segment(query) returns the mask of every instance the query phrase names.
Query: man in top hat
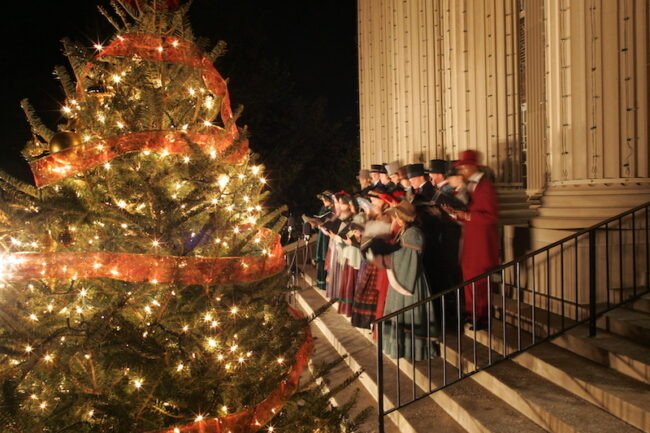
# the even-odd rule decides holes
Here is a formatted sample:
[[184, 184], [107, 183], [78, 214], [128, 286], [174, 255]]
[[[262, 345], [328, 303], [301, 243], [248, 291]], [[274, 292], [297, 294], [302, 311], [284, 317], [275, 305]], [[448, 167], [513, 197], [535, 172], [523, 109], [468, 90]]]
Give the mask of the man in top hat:
[[384, 184], [381, 182], [380, 175], [381, 173], [385, 173], [386, 169], [383, 164], [372, 164], [370, 170], [370, 174], [373, 188], [378, 186], [380, 184]]
[[445, 176], [448, 166], [448, 162], [444, 160], [440, 159], [435, 159], [430, 161], [430, 165], [429, 176], [431, 183], [437, 187], [435, 188], [442, 189], [447, 183]]
[[411, 164], [407, 166], [407, 175], [414, 192], [414, 197], [413, 201], [430, 201], [433, 197], [435, 193], [435, 189], [429, 180], [427, 179], [424, 165], [419, 163], [415, 164]]
[[359, 183], [360, 189], [360, 194], [366, 194], [372, 187], [372, 183], [371, 178], [370, 171], [366, 169], [360, 169], [357, 178]]
[[394, 161], [385, 165], [388, 177], [391, 185], [388, 190], [392, 193], [395, 191], [399, 191], [403, 192], [405, 190], [400, 183], [400, 180], [398, 172], [400, 166], [398, 161]]
[[[463, 224], [463, 235], [461, 261], [463, 279], [468, 280], [486, 272], [499, 265], [499, 241], [497, 231], [498, 210], [495, 186], [479, 168], [478, 161], [479, 157], [478, 152], [470, 149], [461, 153], [459, 160], [455, 165], [466, 180], [469, 197], [469, 202], [467, 212], [450, 210]], [[477, 312], [475, 320], [478, 329], [486, 329], [488, 321], [488, 302], [489, 278], [483, 278], [472, 285], [468, 285], [464, 287], [465, 317], [473, 324], [473, 311]]]
[[424, 234], [425, 242], [422, 258], [428, 283], [432, 294], [437, 293], [449, 287], [447, 263], [445, 257], [446, 253], [444, 242], [446, 238], [444, 234], [445, 224], [440, 211], [429, 205], [437, 190], [427, 178], [423, 164], [412, 164], [407, 167], [407, 175], [412, 186], [414, 194], [412, 202], [416, 208], [417, 222]]
[[398, 168], [397, 174], [399, 177], [399, 183], [403, 190], [404, 194], [404, 198], [412, 202], [414, 194], [413, 189], [410, 182], [408, 177], [408, 173], [407, 169], [408, 165], [404, 166]]
[[388, 169], [388, 164], [383, 163], [382, 165], [383, 169], [379, 174], [379, 178], [381, 183], [385, 186], [386, 190], [390, 192], [395, 188], [395, 185], [391, 180], [389, 176]]

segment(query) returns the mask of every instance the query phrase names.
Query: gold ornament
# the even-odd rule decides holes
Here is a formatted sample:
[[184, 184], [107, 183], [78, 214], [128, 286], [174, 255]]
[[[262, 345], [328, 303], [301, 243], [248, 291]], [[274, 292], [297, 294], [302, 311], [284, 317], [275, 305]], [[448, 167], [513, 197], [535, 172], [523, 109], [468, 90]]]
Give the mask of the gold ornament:
[[87, 88], [86, 91], [89, 96], [97, 98], [102, 105], [107, 98], [112, 98], [115, 93], [113, 88], [109, 86], [108, 87], [102, 84], [97, 84], [99, 85], [94, 85]]
[[74, 147], [78, 146], [82, 144], [82, 139], [76, 132], [72, 131], [60, 131], [55, 134], [50, 141], [49, 145], [50, 153], [55, 153]]

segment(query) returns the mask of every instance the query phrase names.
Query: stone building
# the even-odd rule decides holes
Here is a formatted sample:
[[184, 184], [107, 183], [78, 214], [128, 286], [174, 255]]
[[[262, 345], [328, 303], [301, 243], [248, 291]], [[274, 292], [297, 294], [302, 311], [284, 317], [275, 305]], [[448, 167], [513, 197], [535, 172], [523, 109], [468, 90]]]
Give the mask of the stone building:
[[[647, 0], [358, 0], [358, 31], [360, 86], [361, 160], [363, 166], [397, 159], [405, 163], [439, 158], [455, 159], [460, 151], [470, 148], [482, 151], [485, 163], [496, 172], [498, 185], [504, 199], [504, 223], [530, 222], [534, 247], [566, 234], [553, 231], [582, 228], [650, 199], [649, 144], [648, 140], [649, 4]], [[535, 216], [525, 211], [530, 208], [537, 210]]]

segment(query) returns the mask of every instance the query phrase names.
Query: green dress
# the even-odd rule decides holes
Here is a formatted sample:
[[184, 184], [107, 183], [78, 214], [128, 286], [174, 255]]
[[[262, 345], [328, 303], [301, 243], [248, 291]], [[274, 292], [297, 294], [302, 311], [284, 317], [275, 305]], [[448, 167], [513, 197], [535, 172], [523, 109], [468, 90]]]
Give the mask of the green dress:
[[[319, 230], [318, 233], [315, 262], [317, 269], [317, 285], [320, 290], [325, 290], [327, 272], [325, 268], [325, 263], [329, 242], [329, 237]], [[332, 209], [326, 206], [322, 206], [318, 215], [324, 215], [331, 211]]]
[[[437, 356], [438, 351], [437, 346], [438, 330], [433, 303], [427, 303], [406, 312], [383, 322], [382, 335], [383, 352], [394, 358], [401, 357], [409, 359], [422, 360]], [[428, 297], [431, 295], [424, 275], [421, 255], [424, 245], [424, 235], [421, 229], [412, 226], [406, 229], [399, 239], [401, 248], [390, 255], [389, 266], [396, 280], [402, 288], [413, 294], [413, 296], [405, 296], [394, 289], [392, 282], [389, 286], [385, 307], [384, 316], [392, 313]], [[411, 340], [414, 332], [415, 339]]]

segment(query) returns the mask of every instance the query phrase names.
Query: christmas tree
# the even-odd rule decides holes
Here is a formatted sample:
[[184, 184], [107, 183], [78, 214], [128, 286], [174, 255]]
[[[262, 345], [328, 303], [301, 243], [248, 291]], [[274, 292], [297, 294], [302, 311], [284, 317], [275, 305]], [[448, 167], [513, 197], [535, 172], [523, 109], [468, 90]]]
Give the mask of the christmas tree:
[[344, 417], [347, 407], [331, 408], [328, 394], [312, 382], [296, 388], [313, 346], [306, 319], [286, 304], [287, 278], [277, 231], [284, 223], [281, 211], [264, 209], [265, 183], [263, 168], [249, 152], [246, 131], [237, 126], [226, 83], [212, 64], [225, 49], [222, 43], [208, 51], [193, 35], [187, 17], [189, 5], [169, 0], [120, 0], [112, 3], [115, 13], [100, 10], [117, 30], [113, 39], [104, 46], [89, 47], [64, 40], [64, 51], [73, 69], [55, 68], [66, 96], [61, 108], [66, 120], [56, 131], [45, 126], [27, 100], [22, 103], [34, 134], [24, 151], [34, 175], [36, 188], [0, 172], [0, 384], [0, 426], [3, 432], [173, 432], [338, 431], [351, 429], [355, 424]]

